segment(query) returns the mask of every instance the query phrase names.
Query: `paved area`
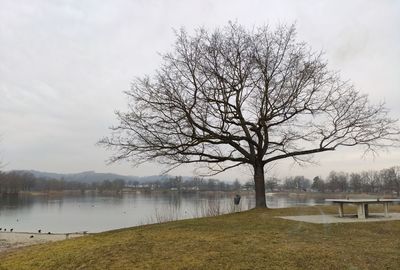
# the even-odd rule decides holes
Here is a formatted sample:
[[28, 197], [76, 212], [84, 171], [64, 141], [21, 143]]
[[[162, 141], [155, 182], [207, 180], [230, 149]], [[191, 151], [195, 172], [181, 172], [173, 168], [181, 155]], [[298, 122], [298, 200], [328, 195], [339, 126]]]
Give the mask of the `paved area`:
[[369, 213], [368, 218], [364, 219], [358, 219], [356, 215], [345, 215], [344, 217], [340, 217], [336, 214], [337, 215], [313, 215], [291, 216], [280, 216], [277, 218], [281, 218], [296, 221], [306, 222], [319, 224], [340, 223], [363, 222], [370, 222], [389, 221], [400, 220], [400, 213], [390, 213], [388, 217], [384, 217], [382, 213]]

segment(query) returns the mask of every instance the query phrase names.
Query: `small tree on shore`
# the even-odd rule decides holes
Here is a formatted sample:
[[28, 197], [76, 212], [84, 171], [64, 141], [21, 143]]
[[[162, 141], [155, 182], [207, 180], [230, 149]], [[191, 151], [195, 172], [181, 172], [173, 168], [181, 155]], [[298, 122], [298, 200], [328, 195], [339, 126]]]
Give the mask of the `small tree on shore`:
[[395, 191], [398, 197], [399, 195], [400, 197], [400, 169], [399, 165], [394, 167], [390, 167], [392, 168], [382, 170], [380, 174], [383, 183], [387, 190], [391, 192]]
[[312, 154], [333, 151], [343, 146], [361, 146], [367, 151], [375, 151], [396, 141], [399, 133], [395, 120], [388, 117], [388, 111], [383, 104], [371, 105], [366, 96], [355, 90], [352, 85], [341, 80], [337, 73], [330, 71], [319, 53], [312, 52], [307, 45], [296, 41], [294, 27], [279, 26], [274, 31], [265, 26], [250, 31], [235, 23], [211, 32], [201, 28], [191, 37], [184, 30], [178, 32], [174, 49], [163, 56], [161, 67], [151, 76], [135, 79], [130, 90], [125, 92], [129, 101], [129, 111], [115, 113], [120, 124], [112, 128], [112, 135], [99, 143], [116, 150], [110, 161], [128, 160], [135, 163], [155, 161], [169, 165], [173, 168], [182, 164], [205, 163], [210, 174], [216, 174], [241, 165], [248, 165], [254, 174], [256, 207], [266, 207], [264, 167], [268, 164], [287, 158], [301, 164], [311, 162]]
[[326, 185], [324, 181], [318, 176], [317, 176], [313, 178], [313, 182], [311, 186], [311, 190], [312, 189], [319, 192], [325, 192]]

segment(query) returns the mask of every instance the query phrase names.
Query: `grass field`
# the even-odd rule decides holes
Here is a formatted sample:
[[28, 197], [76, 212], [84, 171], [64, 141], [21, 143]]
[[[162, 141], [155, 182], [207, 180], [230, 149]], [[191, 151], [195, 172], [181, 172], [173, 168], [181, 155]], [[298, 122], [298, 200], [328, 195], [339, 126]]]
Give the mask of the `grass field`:
[[[400, 269], [400, 221], [361, 223], [321, 224], [312, 224], [286, 220], [275, 217], [281, 215], [295, 215], [329, 213], [336, 213], [336, 208], [331, 206], [318, 206], [281, 209], [257, 209], [245, 212], [214, 217], [171, 222], [112, 231], [63, 241], [28, 247], [0, 254], [0, 269], [41, 269], [170, 269], [342, 269]], [[391, 211], [400, 212], [400, 206], [392, 206]], [[346, 211], [353, 211], [347, 207]]]

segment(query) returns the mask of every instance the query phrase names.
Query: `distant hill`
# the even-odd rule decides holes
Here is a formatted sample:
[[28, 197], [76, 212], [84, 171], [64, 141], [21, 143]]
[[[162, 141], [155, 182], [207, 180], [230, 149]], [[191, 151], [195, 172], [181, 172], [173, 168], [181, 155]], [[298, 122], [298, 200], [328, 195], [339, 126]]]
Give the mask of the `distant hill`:
[[35, 177], [39, 178], [58, 179], [58, 180], [73, 181], [88, 183], [101, 182], [105, 180], [110, 180], [121, 179], [127, 181], [138, 181], [142, 183], [160, 180], [160, 181], [165, 180], [174, 176], [166, 175], [159, 175], [147, 176], [143, 177], [122, 175], [111, 173], [97, 173], [94, 171], [88, 171], [77, 173], [65, 174], [59, 173], [45, 172], [33, 170], [19, 170], [14, 172], [23, 173], [32, 173]]

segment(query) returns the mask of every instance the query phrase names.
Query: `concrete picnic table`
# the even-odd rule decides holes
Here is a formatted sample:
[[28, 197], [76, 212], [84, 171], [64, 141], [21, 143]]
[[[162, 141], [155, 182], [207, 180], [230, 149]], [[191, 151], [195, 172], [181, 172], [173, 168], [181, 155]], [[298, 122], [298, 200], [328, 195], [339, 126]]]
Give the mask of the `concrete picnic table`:
[[325, 201], [334, 203], [339, 205], [339, 217], [343, 217], [344, 216], [343, 205], [346, 204], [353, 204], [357, 205], [357, 215], [359, 219], [366, 219], [368, 216], [368, 205], [371, 204], [382, 204], [384, 209], [384, 215], [385, 217], [389, 217], [389, 204], [392, 203], [396, 202], [400, 202], [400, 199], [325, 199]]

